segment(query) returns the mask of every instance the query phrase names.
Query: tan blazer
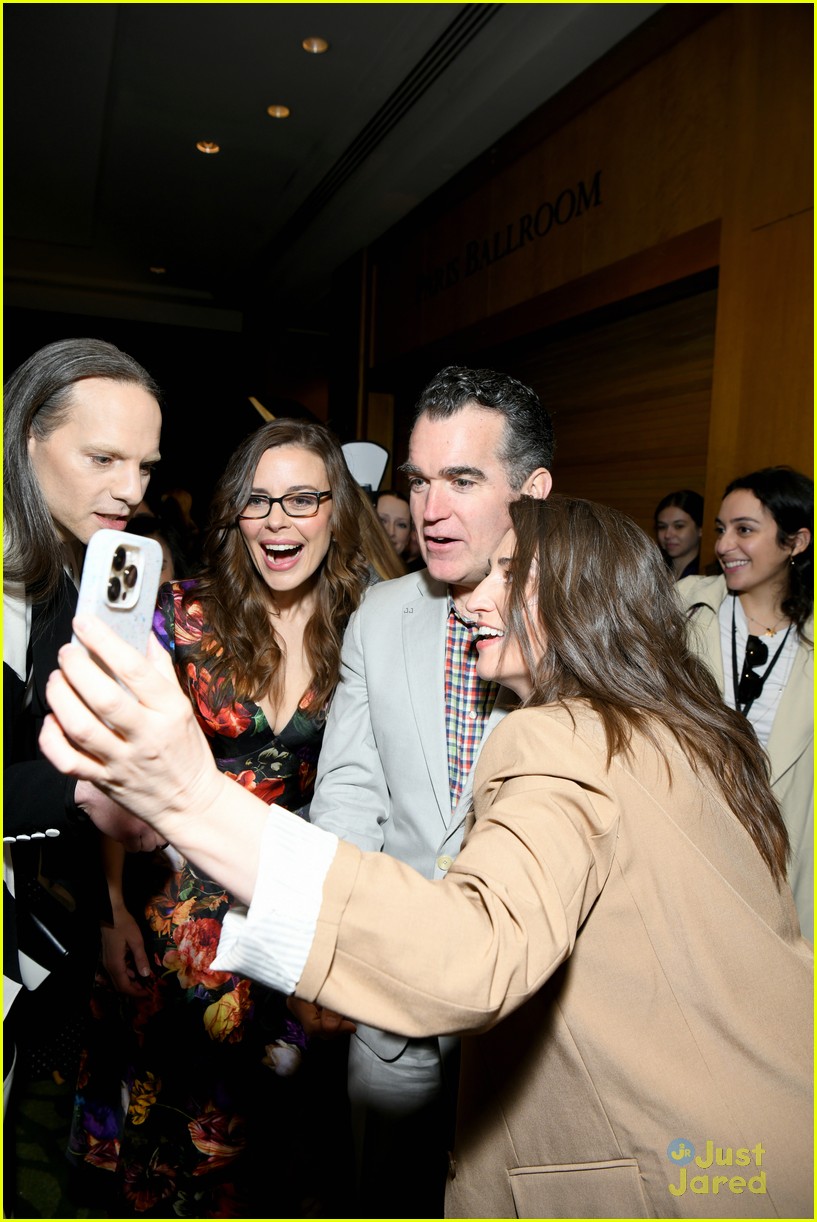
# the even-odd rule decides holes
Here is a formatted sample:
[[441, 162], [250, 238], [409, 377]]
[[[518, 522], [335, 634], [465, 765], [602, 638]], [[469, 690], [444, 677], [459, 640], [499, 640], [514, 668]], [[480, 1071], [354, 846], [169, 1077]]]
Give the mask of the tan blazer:
[[[343, 1013], [412, 1036], [493, 1029], [464, 1040], [458, 1128], [447, 1195], [447, 1215], [479, 1217], [811, 1217], [812, 954], [800, 935], [790, 889], [778, 890], [748, 835], [725, 805], [712, 778], [697, 776], [665, 733], [672, 775], [646, 740], [636, 737], [632, 756], [606, 764], [606, 746], [596, 717], [577, 704], [575, 729], [567, 711], [550, 707], [512, 712], [491, 735], [478, 762], [475, 784], [476, 822], [446, 879], [428, 882], [399, 861], [342, 843], [327, 877], [314, 943], [296, 992]], [[733, 1166], [706, 1169], [669, 1158], [691, 1147], [705, 1163], [710, 1141]], [[730, 1184], [701, 1178], [716, 1170], [734, 1181]]]
[[[814, 761], [813, 740], [814, 678], [814, 647], [799, 640], [794, 665], [781, 697], [767, 746], [773, 790], [779, 802], [790, 840], [789, 876], [804, 935], [813, 942], [814, 874]], [[723, 663], [718, 611], [728, 592], [724, 576], [687, 578], [677, 584], [676, 590], [684, 608], [688, 610], [693, 628], [691, 642], [699, 657], [709, 665], [723, 694], [731, 660]], [[805, 627], [806, 636], [813, 643], [814, 625], [813, 618]]]

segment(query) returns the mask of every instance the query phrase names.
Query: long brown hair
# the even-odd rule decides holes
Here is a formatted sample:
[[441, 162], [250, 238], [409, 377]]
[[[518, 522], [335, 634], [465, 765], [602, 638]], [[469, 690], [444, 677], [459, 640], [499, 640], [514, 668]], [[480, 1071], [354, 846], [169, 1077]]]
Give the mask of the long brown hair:
[[331, 542], [319, 572], [316, 588], [316, 607], [304, 632], [304, 650], [312, 671], [312, 698], [307, 709], [314, 713], [326, 703], [339, 678], [342, 637], [349, 617], [358, 605], [367, 584], [368, 566], [361, 544], [359, 495], [337, 439], [326, 427], [309, 421], [282, 419], [265, 424], [246, 439], [234, 453], [216, 489], [203, 546], [203, 572], [196, 586], [186, 597], [202, 602], [206, 629], [201, 645], [219, 702], [226, 705], [240, 695], [256, 700], [270, 692], [274, 701], [280, 694], [283, 652], [269, 624], [269, 592], [252, 563], [239, 528], [238, 515], [247, 502], [259, 462], [266, 451], [283, 446], [296, 446], [315, 454], [324, 462], [332, 495]]
[[[616, 510], [585, 500], [554, 496], [543, 502], [525, 497], [509, 506], [516, 539], [509, 604], [509, 630], [522, 648], [534, 688], [526, 703], [534, 705], [583, 699], [598, 713], [606, 735], [609, 761], [628, 750], [633, 731], [642, 733], [664, 754], [652, 727], [657, 720], [672, 734], [694, 770], [703, 765], [718, 779], [726, 802], [752, 838], [776, 881], [784, 879], [789, 838], [770, 787], [767, 762], [747, 719], [724, 704], [713, 676], [688, 646], [686, 618], [676, 600], [673, 581], [657, 547], [631, 519]], [[541, 632], [544, 649], [536, 658], [529, 637]]]
[[405, 575], [407, 571], [405, 563], [395, 550], [368, 494], [362, 487], [358, 486], [360, 505], [360, 524], [363, 547], [369, 562], [380, 581], [390, 580]]

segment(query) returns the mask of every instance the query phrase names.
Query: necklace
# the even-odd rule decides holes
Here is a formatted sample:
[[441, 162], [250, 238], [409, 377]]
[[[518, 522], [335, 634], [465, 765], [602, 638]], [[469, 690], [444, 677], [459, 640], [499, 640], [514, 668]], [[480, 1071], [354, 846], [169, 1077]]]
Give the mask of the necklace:
[[777, 619], [774, 624], [770, 627], [766, 625], [755, 617], [747, 614], [747, 619], [765, 629], [764, 635], [773, 638], [776, 634], [777, 627], [785, 621], [787, 617], [784, 615]]

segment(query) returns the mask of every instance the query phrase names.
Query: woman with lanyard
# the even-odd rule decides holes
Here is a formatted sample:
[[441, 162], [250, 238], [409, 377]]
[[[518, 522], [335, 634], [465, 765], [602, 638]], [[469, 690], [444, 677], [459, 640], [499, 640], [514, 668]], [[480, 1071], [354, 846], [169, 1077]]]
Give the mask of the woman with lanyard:
[[773, 789], [781, 807], [791, 842], [789, 873], [804, 936], [813, 941], [813, 480], [787, 467], [769, 467], [730, 482], [716, 520], [716, 554], [723, 576], [689, 577], [678, 583], [677, 590], [695, 628], [692, 645], [714, 672], [727, 703], [747, 716], [769, 758]]

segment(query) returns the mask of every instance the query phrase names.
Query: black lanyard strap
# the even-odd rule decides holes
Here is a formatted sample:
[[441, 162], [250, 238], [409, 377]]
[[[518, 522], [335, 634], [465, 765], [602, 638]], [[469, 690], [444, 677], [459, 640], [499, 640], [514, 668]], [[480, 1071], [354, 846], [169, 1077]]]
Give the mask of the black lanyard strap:
[[767, 678], [771, 672], [782, 652], [792, 627], [791, 622], [787, 629], [782, 642], [772, 658], [766, 670], [762, 676], [758, 676], [759, 682], [756, 692], [742, 708], [739, 699], [739, 683], [737, 663], [736, 634], [736, 608], [737, 596], [733, 597], [732, 630], [732, 660], [734, 697], [736, 709], [748, 717], [749, 710], [754, 702], [761, 694]]

